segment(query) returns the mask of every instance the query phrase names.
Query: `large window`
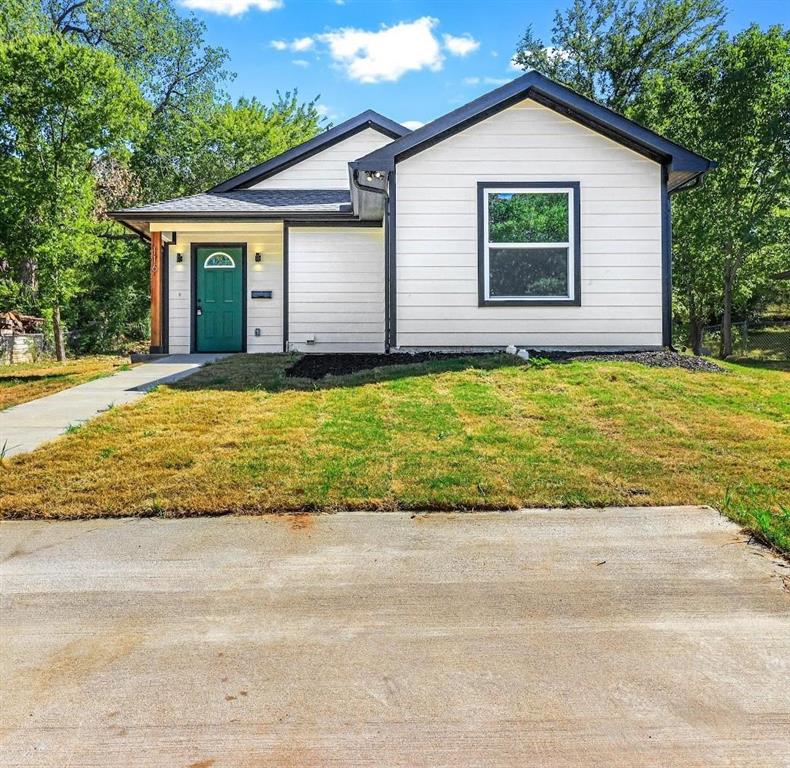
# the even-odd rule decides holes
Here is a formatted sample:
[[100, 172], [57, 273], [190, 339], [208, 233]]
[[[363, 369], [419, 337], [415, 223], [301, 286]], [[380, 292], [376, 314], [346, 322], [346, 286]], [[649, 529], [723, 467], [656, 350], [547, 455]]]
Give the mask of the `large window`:
[[579, 255], [579, 186], [578, 182], [508, 183], [482, 183], [478, 184], [480, 300], [481, 305], [512, 304], [580, 304]]

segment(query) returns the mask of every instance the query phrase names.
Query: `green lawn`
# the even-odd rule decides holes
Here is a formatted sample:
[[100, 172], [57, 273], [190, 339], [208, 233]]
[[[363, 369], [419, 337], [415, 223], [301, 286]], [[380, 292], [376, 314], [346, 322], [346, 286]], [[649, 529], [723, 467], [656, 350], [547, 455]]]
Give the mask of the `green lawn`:
[[0, 366], [0, 410], [50, 394], [115, 372], [129, 366], [129, 359], [115, 356], [89, 356], [70, 359], [63, 363], [50, 360], [27, 364], [20, 364]]
[[172, 386], [162, 387], [133, 406], [117, 408], [35, 453], [6, 461], [0, 475], [0, 514], [9, 517], [61, 517], [353, 509], [466, 509], [526, 506], [590, 506], [636, 504], [713, 504], [779, 547], [790, 550], [790, 373], [728, 364], [726, 374], [647, 368], [634, 363], [586, 361], [526, 367], [508, 356], [431, 362], [316, 382], [287, 380], [282, 373], [294, 357], [242, 355], [223, 360]]

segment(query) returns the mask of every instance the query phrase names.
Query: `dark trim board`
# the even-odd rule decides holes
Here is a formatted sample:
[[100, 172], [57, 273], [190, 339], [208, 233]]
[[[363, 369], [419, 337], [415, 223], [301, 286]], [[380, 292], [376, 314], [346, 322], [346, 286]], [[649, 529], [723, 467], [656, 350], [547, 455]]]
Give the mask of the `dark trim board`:
[[162, 328], [161, 334], [162, 342], [162, 352], [166, 354], [169, 353], [169, 284], [170, 280], [169, 275], [169, 245], [162, 244], [163, 251], [161, 260], [162, 278], [161, 283], [162, 289], [161, 310], [162, 314], [161, 318]]
[[[533, 306], [581, 306], [581, 205], [580, 182], [576, 181], [519, 182], [479, 181], [477, 185], [477, 234], [478, 256], [478, 307]], [[574, 232], [573, 256], [574, 264], [574, 299], [520, 299], [490, 300], [485, 295], [485, 247], [486, 239], [484, 229], [484, 190], [500, 188], [572, 188], [574, 192], [573, 228]]]
[[248, 333], [247, 322], [247, 273], [248, 269], [247, 256], [247, 242], [231, 242], [215, 241], [213, 242], [191, 242], [190, 247], [190, 310], [191, 314], [190, 327], [190, 353], [196, 353], [196, 291], [197, 285], [196, 252], [197, 248], [240, 248], [242, 252], [242, 279], [241, 292], [242, 296], [241, 353], [247, 352], [247, 337]]
[[383, 223], [379, 221], [361, 220], [356, 219], [342, 221], [321, 219], [309, 220], [295, 220], [287, 218], [283, 220], [283, 226], [293, 228], [306, 227], [318, 227], [355, 228], [381, 228]]
[[202, 211], [198, 213], [190, 211], [146, 212], [130, 211], [114, 211], [107, 214], [128, 227], [128, 222], [135, 221], [151, 222], [156, 221], [184, 221], [182, 220], [211, 222], [218, 221], [235, 221], [241, 223], [262, 221], [278, 221], [282, 220], [315, 222], [320, 221], [337, 222], [338, 226], [361, 221], [358, 217], [344, 213], [297, 212], [277, 211], [258, 213], [246, 211], [228, 212], [218, 212]]
[[283, 318], [282, 323], [283, 345], [283, 352], [288, 352], [289, 316], [289, 222], [283, 221], [283, 274], [282, 278], [283, 294]]
[[665, 347], [671, 347], [673, 342], [672, 323], [672, 239], [671, 206], [667, 180], [668, 174], [666, 166], [662, 169], [661, 190], [661, 233], [662, 255], [662, 342]]
[[398, 346], [397, 335], [397, 241], [396, 236], [397, 220], [396, 216], [397, 196], [397, 189], [396, 172], [394, 168], [388, 174], [389, 189], [387, 197], [385, 212], [386, 227], [385, 236], [385, 348], [387, 352]]

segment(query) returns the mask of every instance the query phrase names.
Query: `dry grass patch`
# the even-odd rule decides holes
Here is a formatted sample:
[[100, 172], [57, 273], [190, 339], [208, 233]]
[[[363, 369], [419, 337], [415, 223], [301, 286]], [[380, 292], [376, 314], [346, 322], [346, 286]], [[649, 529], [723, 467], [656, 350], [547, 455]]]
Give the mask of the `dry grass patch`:
[[790, 374], [729, 365], [727, 374], [648, 368], [633, 363], [585, 361], [531, 368], [504, 356], [437, 361], [334, 378], [321, 382], [287, 379], [282, 373], [293, 357], [246, 355], [223, 360], [170, 387], [162, 387], [134, 406], [115, 409], [74, 433], [34, 453], [4, 462], [0, 514], [10, 517], [47, 517], [325, 510], [344, 508], [475, 509], [527, 506], [592, 506], [630, 504], [713, 504], [778, 546], [790, 547]]
[[109, 375], [130, 366], [128, 358], [112, 356], [89, 356], [66, 360], [63, 364], [50, 360], [35, 363], [0, 366], [0, 410], [45, 396], [94, 379]]

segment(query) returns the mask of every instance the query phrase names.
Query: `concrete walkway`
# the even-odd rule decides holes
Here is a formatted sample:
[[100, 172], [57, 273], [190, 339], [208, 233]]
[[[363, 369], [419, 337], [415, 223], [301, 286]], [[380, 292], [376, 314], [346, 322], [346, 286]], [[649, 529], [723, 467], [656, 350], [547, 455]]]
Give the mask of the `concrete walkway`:
[[337, 766], [621, 768], [787, 767], [790, 748], [790, 569], [710, 508], [640, 508], [455, 514], [359, 513], [313, 516], [0, 523], [2, 650], [0, 654], [0, 766], [7, 767], [263, 768]]
[[190, 355], [172, 355], [67, 389], [48, 396], [0, 411], [0, 448], [5, 445], [5, 456], [31, 451], [62, 434], [72, 425], [79, 425], [113, 406], [132, 402], [159, 384], [170, 382], [186, 377], [207, 362], [216, 360], [224, 356], [220, 354], [194, 354]]

